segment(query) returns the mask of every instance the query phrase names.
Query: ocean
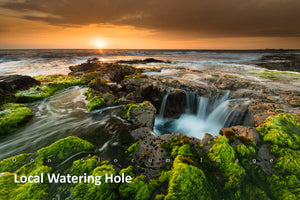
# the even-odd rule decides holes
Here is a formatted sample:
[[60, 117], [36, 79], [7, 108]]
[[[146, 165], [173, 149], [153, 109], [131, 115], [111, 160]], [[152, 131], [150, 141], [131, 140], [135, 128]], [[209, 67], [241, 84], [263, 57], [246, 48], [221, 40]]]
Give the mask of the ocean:
[[95, 49], [52, 49], [4, 50], [0, 50], [0, 74], [5, 75], [19, 74], [32, 76], [44, 74], [67, 74], [70, 72], [68, 67], [85, 62], [87, 59], [96, 57], [104, 61], [111, 62], [118, 60], [126, 60], [152, 58], [171, 61], [173, 66], [194, 68], [197, 69], [209, 66], [229, 67], [234, 65], [235, 66], [249, 67], [249, 62], [260, 59], [262, 56], [270, 54], [263, 50], [246, 50], [242, 51], [238, 50], [163, 50], [125, 50], [107, 49], [103, 50]]

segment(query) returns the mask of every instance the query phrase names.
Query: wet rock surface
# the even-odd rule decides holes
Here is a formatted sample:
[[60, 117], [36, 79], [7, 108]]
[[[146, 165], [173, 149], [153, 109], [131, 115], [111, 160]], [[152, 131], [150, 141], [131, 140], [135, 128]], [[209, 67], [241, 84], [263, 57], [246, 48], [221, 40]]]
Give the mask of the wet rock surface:
[[4, 101], [6, 99], [11, 99], [15, 98], [15, 97], [13, 93], [19, 90], [24, 90], [36, 85], [38, 85], [41, 83], [40, 82], [29, 76], [17, 75], [10, 75], [8, 76], [0, 76], [0, 102]]
[[255, 64], [261, 67], [273, 70], [289, 71], [293, 71], [300, 72], [300, 56], [299, 54], [289, 53], [281, 53], [283, 54], [279, 54], [265, 55], [258, 61], [252, 63]]
[[[130, 66], [108, 63], [103, 63], [96, 59], [92, 59], [85, 63], [71, 68], [70, 76], [77, 76], [85, 78], [89, 88], [85, 94], [88, 102], [87, 107], [92, 113], [105, 112], [106, 108], [113, 107], [108, 118], [104, 120], [91, 130], [87, 131], [84, 127], [79, 127], [75, 134], [93, 144], [72, 138], [67, 140], [62, 140], [54, 145], [37, 152], [34, 156], [53, 156], [59, 154], [56, 145], [65, 150], [62, 159], [72, 155], [68, 152], [77, 153], [87, 149], [89, 155], [82, 156], [66, 167], [73, 173], [79, 165], [80, 173], [94, 174], [107, 172], [117, 174], [123, 172], [130, 174], [134, 177], [133, 185], [115, 185], [114, 191], [109, 191], [107, 195], [114, 194], [128, 198], [137, 198], [138, 194], [147, 191], [148, 199], [152, 199], [160, 193], [164, 197], [171, 196], [172, 187], [183, 188], [191, 188], [194, 182], [199, 190], [196, 194], [205, 191], [219, 199], [225, 195], [226, 199], [240, 199], [245, 196], [266, 199], [274, 197], [268, 192], [293, 181], [283, 181], [295, 175], [299, 177], [299, 171], [294, 161], [282, 164], [282, 160], [296, 158], [299, 152], [299, 116], [290, 113], [299, 113], [299, 91], [292, 88], [288, 90], [279, 88], [256, 81], [245, 80], [241, 77], [226, 74], [209, 72], [202, 72], [195, 70], [179, 71], [178, 77], [170, 77], [148, 76], [143, 74], [143, 70]], [[171, 133], [156, 136], [153, 130], [156, 115], [160, 113], [163, 99], [167, 94], [166, 103], [162, 116], [174, 119], [179, 118], [183, 113], [196, 114], [199, 109], [202, 101], [203, 107], [210, 111], [210, 107], [221, 102], [227, 104], [212, 117], [217, 118], [223, 114], [224, 109], [230, 113], [225, 119], [231, 122], [225, 123], [226, 127], [221, 129], [219, 135], [214, 136], [209, 133], [205, 133], [203, 138], [189, 137], [180, 133]], [[82, 197], [79, 191], [81, 186], [76, 184], [75, 188], [64, 188], [67, 194]], [[29, 172], [35, 171], [37, 167], [53, 167], [45, 162], [47, 157], [43, 157], [37, 166], [30, 166]], [[70, 148], [69, 141], [82, 148], [74, 149]], [[218, 188], [214, 191], [210, 191], [206, 188], [209, 184]], [[250, 188], [251, 194], [243, 193], [245, 187]], [[245, 125], [245, 121], [252, 122], [255, 127]], [[93, 184], [86, 184], [84, 189], [92, 188]], [[6, 90], [7, 84], [3, 84], [1, 90]], [[98, 194], [102, 185], [94, 193]], [[274, 177], [281, 181], [272, 181]], [[294, 184], [290, 184], [288, 188], [292, 188]], [[292, 189], [288, 189], [291, 193], [295, 193]], [[197, 76], [192, 79], [191, 74]], [[54, 166], [53, 170], [60, 170]], [[140, 62], [148, 62], [152, 59]]]

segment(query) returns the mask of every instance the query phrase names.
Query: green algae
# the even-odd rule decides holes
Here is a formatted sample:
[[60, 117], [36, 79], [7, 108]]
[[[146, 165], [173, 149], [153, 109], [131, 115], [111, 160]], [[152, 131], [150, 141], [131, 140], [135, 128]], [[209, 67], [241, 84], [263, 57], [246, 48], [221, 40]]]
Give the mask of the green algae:
[[270, 185], [270, 191], [273, 197], [273, 199], [284, 200], [296, 200], [300, 198], [300, 183], [299, 178], [298, 178], [294, 175], [284, 176], [286, 177], [281, 176], [277, 176], [273, 174], [269, 177], [268, 178], [268, 182]]
[[300, 147], [300, 123], [298, 120], [299, 116], [291, 114], [290, 114], [283, 113], [268, 117], [262, 125], [257, 128], [257, 130], [263, 138], [264, 142], [269, 143], [276, 144], [281, 147], [287, 147], [293, 149], [299, 149]]
[[25, 103], [28, 102], [34, 102], [34, 101], [46, 98], [52, 95], [58, 91], [63, 89], [66, 88], [77, 85], [85, 85], [86, 81], [81, 78], [77, 78], [69, 76], [63, 75], [42, 75], [38, 76], [34, 77], [34, 78], [42, 83], [38, 86], [34, 86], [27, 90], [21, 90], [16, 92], [15, 95], [17, 99], [17, 102]]
[[[0, 199], [22, 200], [27, 199], [45, 199], [48, 195], [47, 188], [47, 184], [45, 183], [30, 183], [28, 182], [24, 184], [19, 184], [14, 182], [14, 174], [12, 173], [4, 173], [6, 174], [0, 176]], [[52, 169], [49, 167], [45, 166], [41, 166], [29, 173], [28, 176], [40, 176], [41, 173], [51, 173]]]
[[92, 151], [95, 147], [90, 143], [77, 137], [71, 136], [59, 140], [47, 147], [41, 149], [37, 151], [38, 156], [35, 162], [39, 162], [44, 163], [46, 160], [51, 159], [55, 159], [57, 163], [66, 159], [76, 153], [84, 151]]
[[234, 162], [236, 158], [236, 156], [234, 148], [230, 145], [228, 144], [229, 140], [226, 138], [219, 135], [215, 140], [215, 144], [213, 146], [209, 151], [209, 153], [208, 155], [211, 160], [215, 162], [218, 160], [216, 159], [221, 159], [222, 163], [227, 163]]
[[262, 185], [265, 176], [263, 176], [262, 181], [256, 180], [257, 176], [260, 171], [256, 165], [249, 165], [249, 162], [255, 154], [255, 149], [251, 146], [247, 147], [243, 144], [237, 146], [237, 151], [230, 145], [228, 139], [220, 135], [215, 139], [215, 143], [209, 151], [208, 156], [213, 162], [211, 164], [213, 168], [210, 171], [217, 173], [222, 177], [216, 184], [220, 191], [216, 194], [219, 198], [230, 199], [249, 199], [250, 197], [254, 199], [268, 199], [267, 195], [263, 190], [259, 189]]
[[172, 174], [169, 182], [168, 193], [165, 198], [166, 200], [177, 199], [187, 200], [190, 199], [211, 199], [209, 191], [208, 183], [205, 176], [204, 172], [200, 169], [192, 165], [189, 165], [181, 161], [182, 155], [178, 155], [175, 159], [173, 165]]
[[299, 80], [300, 78], [300, 74], [295, 72], [284, 71], [270, 70], [252, 70], [250, 73], [257, 75], [260, 77], [265, 78], [267, 78], [271, 80]]
[[88, 102], [86, 106], [89, 111], [106, 107], [106, 106], [110, 106], [119, 105], [122, 103], [123, 103], [123, 99], [115, 97], [112, 94], [108, 93], [104, 94], [91, 88], [90, 88], [83, 94], [86, 96], [86, 100], [88, 100]]
[[144, 200], [151, 199], [151, 197], [154, 191], [158, 189], [162, 184], [169, 181], [170, 177], [170, 173], [168, 172], [162, 172], [159, 178], [158, 179], [154, 179], [150, 180], [147, 184], [146, 176], [142, 175], [135, 177], [133, 172], [133, 168], [134, 167], [130, 166], [120, 171], [120, 175], [123, 173], [130, 176], [135, 178], [133, 178], [133, 179], [131, 183], [124, 183], [120, 185], [118, 189], [121, 199], [125, 199]]
[[71, 169], [71, 174], [75, 175], [82, 174], [87, 173], [85, 174], [90, 174], [93, 170], [94, 169], [99, 165], [98, 161], [98, 157], [97, 156], [93, 156], [93, 157], [86, 160], [77, 160], [73, 162]]
[[9, 103], [2, 105], [0, 109], [0, 135], [2, 134], [6, 134], [14, 131], [21, 125], [25, 122], [29, 120], [32, 115], [32, 113], [30, 109], [28, 108], [23, 104], [12, 103]]
[[244, 158], [249, 158], [253, 157], [256, 153], [255, 149], [251, 146], [247, 148], [247, 146], [243, 144], [239, 145], [238, 144], [236, 151], [239, 157]]
[[127, 151], [131, 154], [129, 155], [132, 156], [134, 152], [138, 152], [139, 149], [138, 144], [141, 140], [138, 140], [138, 141], [134, 143], [129, 147], [128, 147]]
[[121, 199], [132, 199], [139, 200], [139, 199], [143, 200], [150, 199], [152, 193], [148, 185], [145, 181], [145, 177], [144, 174], [133, 179], [132, 183], [129, 183], [123, 184], [119, 187], [119, 191]]
[[102, 165], [97, 167], [92, 171], [91, 175], [95, 177], [97, 176], [101, 176], [101, 184], [99, 185], [94, 184], [96, 183], [80, 183], [76, 185], [72, 191], [72, 194], [75, 200], [88, 199], [110, 200], [117, 199], [116, 193], [115, 191], [117, 188], [117, 184], [108, 182], [109, 183], [105, 183], [104, 178], [106, 174], [110, 175], [111, 174], [116, 175], [116, 173], [112, 165], [106, 164], [102, 164]]
[[[272, 166], [276, 170], [275, 174], [268, 176], [264, 173], [259, 165], [253, 164], [249, 164], [249, 160], [256, 158], [256, 152], [261, 144], [257, 147], [247, 144], [243, 144], [239, 141], [230, 142], [228, 138], [220, 135], [215, 137], [212, 148], [207, 152], [202, 150], [200, 154], [196, 151], [189, 138], [184, 136], [179, 137], [173, 137], [167, 142], [162, 144], [169, 153], [175, 158], [171, 169], [160, 172], [156, 179], [150, 179], [140, 174], [133, 165], [120, 170], [119, 174], [125, 174], [133, 177], [132, 183], [113, 184], [109, 183], [105, 184], [102, 178], [102, 184], [97, 186], [93, 183], [86, 183], [72, 184], [68, 190], [71, 195], [72, 199], [191, 199], [265, 199], [299, 199], [299, 181], [300, 175], [298, 162], [300, 153], [297, 144], [297, 137], [292, 136], [298, 134], [298, 127], [299, 121], [297, 116], [288, 114], [278, 114], [269, 118], [257, 129], [262, 138], [262, 143], [268, 143], [270, 146], [270, 151], [276, 158]], [[72, 167], [68, 170], [73, 174], [84, 174], [94, 175], [116, 174], [115, 167], [105, 160], [99, 165], [97, 156], [89, 156], [81, 160], [74, 161]], [[49, 146], [54, 150], [46, 150], [43, 154], [36, 153], [37, 161], [48, 159], [49, 155], [56, 155], [60, 159], [67, 158], [71, 155], [82, 150], [86, 151], [93, 150], [92, 145], [84, 145], [85, 143], [79, 139], [82, 144], [77, 146], [77, 142], [73, 142], [76, 150], [68, 147], [73, 146], [72, 142], [55, 143]], [[28, 163], [15, 172], [19, 174], [29, 174], [41, 167], [45, 162], [36, 162], [34, 163]], [[3, 175], [0, 179], [0, 185], [4, 184], [9, 193], [16, 191], [15, 185], [8, 187], [9, 178]], [[138, 147], [138, 140], [128, 148], [128, 151], [135, 152]], [[265, 141], [264, 136], [275, 133], [280, 136], [271, 140], [269, 135]], [[200, 163], [199, 158], [201, 156], [205, 157], [206, 163]], [[290, 139], [292, 143], [288, 145], [283, 141], [286, 139]], [[0, 195], [4, 195], [3, 199], [7, 198], [7, 194], [0, 190]], [[41, 189], [46, 196], [47, 188], [43, 186]], [[3, 176], [7, 182], [1, 182]], [[61, 156], [58, 149], [62, 149]]]
[[5, 159], [1, 160], [0, 163], [0, 172], [13, 172], [25, 164], [26, 164], [26, 162], [27, 158], [31, 156], [33, 154], [29, 153], [25, 153], [27, 154], [22, 154], [18, 155]]
[[300, 156], [300, 129], [299, 116], [285, 113], [281, 113], [267, 118], [264, 123], [260, 125], [257, 129], [258, 133], [262, 136], [264, 141], [270, 144], [270, 153], [276, 157], [273, 166], [276, 170], [279, 175], [274, 174], [270, 177], [268, 177], [269, 189], [272, 194], [274, 199], [299, 199], [300, 195], [299, 185], [300, 183], [300, 162], [299, 164]]
[[[19, 187], [14, 191], [10, 197], [10, 199], [14, 199], [16, 200], [21, 199], [19, 200], [26, 199], [44, 199], [48, 196], [47, 187], [47, 183], [30, 183], [28, 182]], [[43, 173], [48, 174], [46, 173], [51, 173], [52, 169], [50, 167], [46, 166], [40, 166], [29, 174], [27, 175], [30, 176], [40, 176], [42, 172]], [[44, 181], [47, 182], [47, 181], [48, 180]]]
[[149, 101], [145, 101], [143, 102], [138, 104], [134, 103], [128, 104], [124, 106], [124, 109], [121, 115], [121, 117], [128, 120], [132, 120], [131, 111], [134, 110], [136, 111], [140, 109], [142, 113], [146, 111], [146, 110], [151, 108], [151, 103]]

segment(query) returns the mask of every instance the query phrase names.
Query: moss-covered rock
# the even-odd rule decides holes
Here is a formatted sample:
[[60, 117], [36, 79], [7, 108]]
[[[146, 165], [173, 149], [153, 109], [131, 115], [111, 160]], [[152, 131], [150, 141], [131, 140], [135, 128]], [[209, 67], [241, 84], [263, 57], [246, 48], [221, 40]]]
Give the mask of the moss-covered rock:
[[285, 200], [295, 200], [300, 199], [300, 192], [299, 187], [300, 189], [300, 183], [299, 178], [298, 178], [294, 175], [285, 176], [285, 177], [273, 175], [272, 174], [269, 178], [268, 176], [268, 182], [270, 190], [271, 193], [273, 197], [272, 199]]
[[283, 113], [268, 117], [264, 123], [256, 129], [263, 138], [264, 142], [270, 142], [270, 143], [279, 145], [281, 147], [286, 147], [294, 149], [299, 149], [300, 147], [300, 124], [299, 117], [300, 116], [291, 114], [290, 114]]
[[87, 97], [86, 98], [88, 101], [87, 105], [86, 105], [89, 111], [95, 110], [96, 109], [100, 109], [109, 106], [113, 106], [120, 105], [123, 103], [123, 99], [115, 97], [115, 96], [110, 93], [106, 93], [104, 94], [98, 91], [91, 88], [90, 88], [83, 94]]
[[[251, 197], [258, 199], [264, 196], [267, 198], [266, 194], [258, 189], [258, 187], [262, 187], [261, 185], [257, 186], [259, 181], [251, 179], [256, 176], [258, 170], [254, 170], [254, 176], [250, 176], [246, 167], [249, 167], [249, 160], [251, 160], [253, 155], [255, 151], [252, 147], [247, 148], [244, 144], [238, 145], [236, 153], [234, 147], [229, 144], [229, 140], [224, 137], [219, 135], [215, 140], [215, 144], [213, 146], [209, 151], [208, 157], [214, 162], [211, 164], [215, 172], [221, 177], [217, 183], [217, 187], [221, 187], [219, 192], [217, 194], [219, 198], [230, 199], [248, 199]], [[247, 158], [244, 161], [243, 158]]]
[[102, 93], [90, 88], [83, 94], [87, 97], [86, 98], [88, 101], [87, 105], [86, 105], [89, 111], [93, 111], [91, 110], [102, 108], [106, 106], [106, 102], [108, 102], [108, 98], [103, 95]]
[[17, 169], [21, 167], [22, 165], [26, 164], [26, 159], [32, 155], [31, 153], [25, 153], [27, 154], [22, 154], [5, 159], [1, 160], [0, 163], [0, 173], [3, 172], [13, 172]]
[[81, 78], [77, 78], [69, 76], [63, 75], [40, 75], [33, 78], [37, 79], [36, 80], [40, 81], [41, 85], [32, 87], [30, 89], [26, 90], [20, 90], [15, 93], [16, 99], [17, 97], [17, 102], [25, 103], [26, 102], [31, 102], [45, 98], [46, 98], [52, 95], [59, 90], [72, 86], [78, 85], [82, 85], [87, 84], [85, 80]]
[[299, 162], [300, 158], [300, 124], [298, 115], [284, 113], [273, 115], [269, 117], [257, 128], [259, 134], [262, 136], [264, 141], [270, 144], [270, 153], [275, 156], [275, 160], [273, 166], [276, 170], [279, 175], [274, 174], [267, 179], [272, 196], [275, 199], [300, 199], [300, 192], [299, 188], [300, 180], [300, 166]]
[[[0, 199], [12, 199], [16, 200], [33, 199], [44, 199], [48, 197], [47, 187], [47, 183], [35, 183], [30, 183], [28, 182], [24, 184], [19, 184], [14, 182], [14, 174], [12, 173], [4, 173], [6, 174], [0, 176]], [[40, 176], [42, 172], [43, 173], [51, 173], [52, 169], [49, 167], [45, 166], [41, 166], [36, 169], [27, 175], [28, 176]]]
[[169, 183], [168, 193], [165, 198], [166, 200], [173, 199], [199, 199], [211, 199], [209, 191], [208, 183], [205, 176], [204, 172], [200, 169], [192, 165], [188, 165], [180, 160], [184, 157], [182, 155], [178, 155], [175, 160], [173, 164], [173, 168], [171, 177]]
[[77, 137], [71, 136], [70, 136], [63, 139], [61, 139], [47, 147], [41, 149], [37, 151], [38, 157], [36, 158], [36, 162], [40, 163], [44, 163], [47, 159], [52, 159], [59, 163], [61, 161], [63, 161], [76, 153], [83, 151], [92, 151], [95, 147], [90, 143]]
[[132, 103], [134, 104], [128, 104], [124, 106], [124, 109], [122, 114], [121, 117], [128, 120], [129, 121], [133, 122], [133, 124], [139, 127], [153, 127], [156, 110], [154, 106], [148, 101], [144, 101], [144, 102], [138, 104]]
[[[124, 183], [119, 186], [119, 190], [120, 198], [123, 199], [127, 199], [142, 200], [146, 200], [151, 199], [151, 195], [152, 196], [154, 191], [158, 189], [162, 184], [168, 182], [170, 178], [170, 173], [168, 172], [162, 172], [159, 178], [157, 179], [153, 179], [148, 182], [143, 174], [134, 178], [131, 183]], [[130, 166], [120, 171], [120, 174], [124, 173], [124, 175], [128, 175], [132, 177], [134, 177], [133, 168], [134, 167]]]
[[2, 134], [6, 134], [14, 131], [21, 125], [25, 122], [29, 120], [32, 115], [32, 114], [31, 110], [24, 105], [22, 104], [11, 103], [7, 103], [7, 104], [2, 105], [0, 109], [0, 135]]
[[247, 146], [243, 144], [239, 145], [238, 145], [236, 149], [238, 156], [242, 158], [250, 158], [254, 156], [255, 156], [256, 152], [254, 148], [251, 146], [247, 148]]
[[96, 183], [80, 183], [76, 185], [72, 192], [72, 194], [75, 200], [88, 199], [111, 200], [116, 199], [117, 199], [116, 193], [117, 185], [118, 184], [110, 183], [105, 183], [105, 179], [104, 178], [106, 174], [110, 175], [111, 174], [116, 175], [116, 173], [112, 165], [106, 164], [103, 163], [102, 165], [96, 168], [92, 171], [91, 176], [101, 176], [101, 184], [99, 185], [94, 184]]
[[75, 175], [82, 174], [87, 173], [85, 174], [90, 174], [93, 170], [94, 169], [99, 165], [98, 161], [98, 157], [96, 156], [93, 157], [86, 160], [78, 160], [74, 161], [72, 166], [71, 169], [71, 174]]

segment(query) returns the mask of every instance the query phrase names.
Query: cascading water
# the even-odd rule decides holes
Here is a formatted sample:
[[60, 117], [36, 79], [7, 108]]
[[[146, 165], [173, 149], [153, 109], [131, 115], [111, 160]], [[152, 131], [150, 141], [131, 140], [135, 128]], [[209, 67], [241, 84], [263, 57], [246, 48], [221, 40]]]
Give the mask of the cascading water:
[[186, 113], [192, 113], [194, 109], [195, 94], [193, 92], [189, 93], [190, 92], [185, 91], [186, 97]]
[[163, 100], [161, 106], [159, 115], [159, 119], [162, 119], [164, 115], [164, 112], [167, 100], [169, 93], [167, 93], [163, 98]]
[[[203, 137], [205, 133], [209, 133], [213, 135], [217, 135], [220, 129], [227, 126], [231, 125], [235, 125], [234, 119], [240, 114], [238, 112], [226, 106], [229, 102], [229, 96], [230, 92], [228, 90], [221, 98], [207, 97], [200, 97], [196, 98], [196, 95], [193, 93], [186, 92], [186, 111], [178, 119], [160, 118], [155, 120], [154, 131], [158, 134], [170, 133], [175, 132], [179, 132], [191, 136], [201, 138]], [[164, 98], [165, 102], [161, 105], [163, 105], [165, 109], [167, 94]], [[194, 109], [195, 104], [197, 104], [197, 109]], [[164, 115], [160, 113], [160, 117]], [[197, 102], [194, 101], [197, 100]]]

